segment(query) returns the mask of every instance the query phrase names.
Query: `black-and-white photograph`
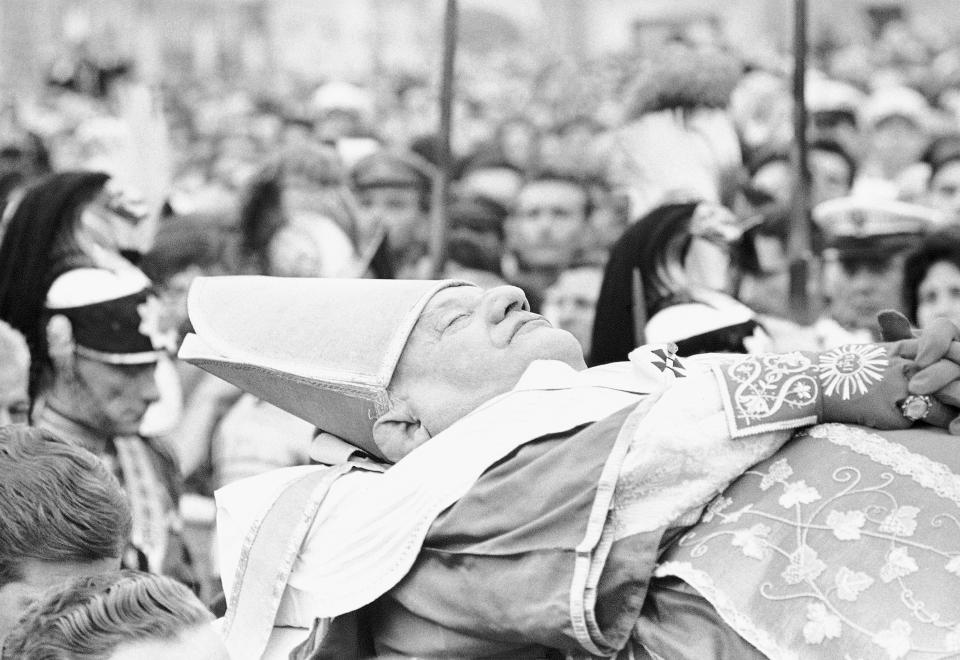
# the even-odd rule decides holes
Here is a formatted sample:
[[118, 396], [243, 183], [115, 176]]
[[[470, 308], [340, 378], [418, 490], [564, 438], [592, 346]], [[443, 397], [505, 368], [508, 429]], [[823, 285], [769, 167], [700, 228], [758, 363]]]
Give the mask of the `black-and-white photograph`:
[[955, 0], [0, 0], [0, 660], [589, 660], [960, 660], [960, 4]]

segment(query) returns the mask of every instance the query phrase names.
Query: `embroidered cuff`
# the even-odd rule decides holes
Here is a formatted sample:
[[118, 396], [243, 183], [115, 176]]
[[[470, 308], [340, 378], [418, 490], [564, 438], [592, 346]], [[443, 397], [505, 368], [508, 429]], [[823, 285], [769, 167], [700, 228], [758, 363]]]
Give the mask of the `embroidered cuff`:
[[729, 432], [733, 438], [774, 431], [787, 430], [817, 423], [821, 415], [821, 393], [817, 365], [813, 354], [795, 353], [748, 355], [734, 361], [712, 366], [718, 380]]

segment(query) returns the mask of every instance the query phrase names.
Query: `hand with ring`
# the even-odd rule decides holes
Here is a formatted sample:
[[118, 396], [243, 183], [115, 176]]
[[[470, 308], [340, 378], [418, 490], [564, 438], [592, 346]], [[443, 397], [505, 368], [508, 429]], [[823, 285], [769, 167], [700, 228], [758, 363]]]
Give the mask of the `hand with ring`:
[[[915, 362], [907, 385], [909, 394], [900, 405], [903, 416], [913, 421], [922, 421], [940, 426], [947, 426], [952, 434], [960, 435], [960, 418], [953, 409], [960, 408], [960, 329], [946, 318], [936, 319], [929, 328], [919, 331], [911, 328], [908, 320], [900, 312], [884, 311], [878, 317], [884, 341], [894, 342], [898, 354]], [[939, 418], [945, 414], [951, 414], [947, 424], [942, 424]]]

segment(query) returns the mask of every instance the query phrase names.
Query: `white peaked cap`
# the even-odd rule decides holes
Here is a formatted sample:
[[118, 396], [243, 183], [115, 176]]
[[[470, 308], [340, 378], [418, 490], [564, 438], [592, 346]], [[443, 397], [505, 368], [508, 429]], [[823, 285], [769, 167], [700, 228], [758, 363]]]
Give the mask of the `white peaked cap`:
[[374, 456], [384, 458], [373, 441], [373, 423], [388, 407], [387, 389], [410, 333], [430, 298], [444, 288], [469, 284], [458, 280], [384, 280], [233, 276], [197, 278], [188, 293], [188, 312], [195, 334], [188, 335], [180, 350], [181, 358], [332, 434], [337, 435]]

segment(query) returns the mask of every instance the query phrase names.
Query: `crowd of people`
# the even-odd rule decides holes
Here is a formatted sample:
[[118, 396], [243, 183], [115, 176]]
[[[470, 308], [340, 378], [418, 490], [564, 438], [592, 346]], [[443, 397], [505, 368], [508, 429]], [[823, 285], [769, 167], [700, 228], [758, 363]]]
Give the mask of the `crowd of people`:
[[[225, 630], [240, 628], [250, 597], [233, 598], [246, 527], [257, 527], [256, 505], [243, 510], [244, 483], [279, 492], [279, 482], [248, 482], [277, 468], [358, 461], [367, 475], [381, 472], [530, 375], [524, 368], [535, 358], [600, 368], [635, 359], [635, 348], [668, 346], [661, 371], [681, 377], [694, 355], [822, 354], [913, 337], [877, 320], [891, 309], [937, 340], [921, 340], [922, 355], [880, 351], [879, 382], [889, 358], [941, 364], [912, 418], [878, 394], [853, 411], [838, 403], [791, 403], [791, 414], [766, 420], [757, 447], [730, 460], [728, 472], [676, 480], [703, 495], [720, 493], [736, 474], [776, 454], [787, 435], [815, 421], [864, 423], [884, 430], [920, 418], [945, 427], [954, 419], [950, 388], [958, 374], [942, 366], [960, 316], [960, 46], [905, 24], [891, 22], [871, 44], [825, 44], [812, 60], [807, 83], [809, 309], [800, 314], [790, 303], [798, 181], [787, 53], [760, 57], [726, 43], [716, 30], [683, 30], [644, 52], [536, 67], [535, 57], [463, 62], [456, 82], [450, 199], [439, 199], [436, 89], [429, 77], [390, 74], [384, 81], [333, 81], [254, 93], [217, 82], [148, 87], [127, 70], [106, 79], [52, 78], [32, 99], [10, 98], [0, 116], [0, 644], [3, 658], [229, 658], [210, 621], [226, 614]], [[514, 600], [475, 603], [469, 614], [486, 623], [475, 635], [434, 633], [432, 616], [446, 597], [478, 586], [440, 574], [443, 557], [484, 549], [483, 577], [512, 595], [523, 574], [493, 559], [533, 547], [498, 527], [491, 549], [457, 526], [457, 515], [472, 519], [488, 487], [491, 497], [521, 493], [498, 482], [497, 466], [419, 539], [437, 553], [436, 564], [416, 564], [425, 584], [408, 579], [363, 615], [327, 630], [302, 614], [322, 598], [313, 594], [277, 613], [310, 630], [299, 657], [350, 657], [342, 645], [370, 615], [387, 622], [373, 639], [378, 653], [510, 656], [533, 647], [613, 655], [627, 643], [621, 632], [650, 652], [663, 641], [645, 608], [641, 622], [623, 627], [613, 610], [634, 612], [644, 604], [624, 594], [648, 579], [626, 570], [592, 597], [608, 603], [589, 633], [544, 628], [513, 633], [515, 621], [537, 618]], [[605, 475], [595, 429], [634, 398], [659, 390], [646, 380], [562, 426], [534, 433], [567, 442], [508, 448], [483, 459], [487, 468], [513, 449], [532, 476], [549, 461]], [[473, 359], [470, 344], [443, 346], [446, 331], [481, 314], [492, 327], [529, 312], [505, 343], [538, 313], [574, 343], [545, 334], [517, 363]], [[612, 531], [604, 552], [632, 553], [649, 573], [660, 551], [698, 520], [709, 498], [685, 503], [653, 530]], [[217, 354], [293, 378], [265, 385], [247, 371], [205, 366], [210, 354], [176, 358], [190, 332]], [[306, 375], [288, 366], [303, 355], [320, 355], [317, 405], [304, 403]], [[442, 204], [447, 218], [445, 261], [428, 251], [431, 224]], [[724, 638], [727, 656], [780, 648], [736, 629], [750, 643]], [[550, 500], [550, 474], [522, 482], [572, 517], [588, 507]], [[198, 277], [248, 276], [239, 289], [195, 286]], [[694, 597], [674, 584], [647, 599], [667, 611], [670, 599]], [[351, 288], [344, 280], [417, 282], [395, 288]], [[943, 650], [960, 649], [960, 618], [948, 628]], [[305, 278], [305, 289], [272, 288], [272, 278]], [[762, 416], [730, 424], [733, 439]], [[537, 555], [569, 580], [561, 558]], [[290, 334], [307, 323], [324, 341]], [[433, 339], [416, 320], [438, 317]], [[959, 577], [958, 554], [948, 554], [948, 571]], [[575, 530], [554, 530], [558, 549]], [[366, 417], [362, 431], [341, 410]], [[873, 640], [896, 659], [895, 643]]]

